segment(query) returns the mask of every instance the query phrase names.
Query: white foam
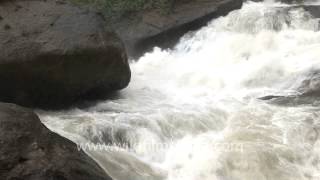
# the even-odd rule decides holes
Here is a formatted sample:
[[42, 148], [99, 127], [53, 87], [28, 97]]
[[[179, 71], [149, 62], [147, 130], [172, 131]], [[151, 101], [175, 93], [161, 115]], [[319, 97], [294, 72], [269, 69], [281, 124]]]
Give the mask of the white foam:
[[[320, 61], [320, 37], [318, 20], [300, 8], [293, 9], [288, 12], [262, 3], [246, 3], [242, 9], [213, 21], [199, 31], [187, 34], [173, 50], [163, 50], [156, 48], [131, 64], [133, 75], [131, 85], [123, 91], [120, 99], [102, 102], [92, 108], [62, 112], [40, 112], [42, 120], [48, 127], [77, 142], [133, 142], [138, 145], [134, 152], [109, 153], [97, 152], [89, 152], [115, 179], [148, 180], [158, 179], [179, 180], [268, 180], [300, 180], [309, 179], [316, 180], [320, 178], [319, 145], [317, 134], [320, 127], [319, 109], [310, 105], [294, 107], [279, 107], [256, 99], [266, 95], [287, 95], [300, 93], [297, 89], [310, 71], [318, 68]], [[170, 143], [169, 147], [156, 151], [142, 148], [145, 144], [163, 144]], [[236, 149], [230, 149], [229, 144], [235, 145]]]

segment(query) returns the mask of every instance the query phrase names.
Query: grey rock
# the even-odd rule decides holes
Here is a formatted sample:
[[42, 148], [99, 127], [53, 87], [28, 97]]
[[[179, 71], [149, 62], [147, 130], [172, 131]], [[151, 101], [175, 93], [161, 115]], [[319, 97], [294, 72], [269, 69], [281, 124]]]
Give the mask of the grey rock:
[[70, 105], [77, 101], [101, 94], [109, 93], [126, 87], [130, 80], [130, 71], [124, 47], [122, 42], [114, 32], [105, 27], [105, 22], [102, 16], [94, 12], [76, 7], [63, 0], [55, 1], [29, 0], [27, 1], [19, 0], [17, 1], [10, 1], [0, 2], [0, 82], [1, 86], [0, 91], [0, 101], [8, 102], [31, 107], [50, 108], [57, 108], [60, 106]]
[[3, 180], [112, 180], [101, 167], [82, 151], [78, 151], [77, 147], [74, 143], [67, 139], [62, 137], [46, 128], [40, 121], [36, 114], [31, 110], [12, 104], [0, 103], [0, 179]]
[[196, 30], [207, 24], [211, 20], [220, 16], [227, 15], [230, 11], [242, 8], [242, 0], [176, 0], [169, 13], [164, 13], [156, 9], [151, 9], [143, 11], [129, 13], [118, 20], [114, 24], [116, 31], [124, 41], [129, 55], [133, 57], [138, 57], [155, 46], [163, 48], [172, 48], [185, 33]]

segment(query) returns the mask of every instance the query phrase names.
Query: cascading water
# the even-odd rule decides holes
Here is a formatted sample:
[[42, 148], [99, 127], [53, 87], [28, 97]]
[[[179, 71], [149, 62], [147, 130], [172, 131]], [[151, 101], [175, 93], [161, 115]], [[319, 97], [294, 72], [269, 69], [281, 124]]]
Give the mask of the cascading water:
[[[320, 142], [318, 136], [320, 129], [320, 110], [317, 99], [301, 104], [281, 106], [258, 98], [270, 95], [288, 96], [301, 94], [301, 85], [310, 78], [310, 73], [316, 74], [320, 67], [320, 40], [319, 21], [302, 8], [281, 4], [246, 2], [242, 9], [232, 12], [227, 16], [216, 19], [200, 30], [185, 35], [173, 50], [163, 50], [156, 48], [131, 64], [133, 75], [131, 85], [121, 93], [117, 99], [102, 102], [91, 108], [57, 112], [39, 112], [42, 120], [48, 127], [78, 143], [90, 142], [116, 146], [126, 144], [130, 147], [115, 151], [97, 150], [86, 150], [115, 180], [261, 180], [320, 180]], [[305, 89], [319, 87], [319, 81], [314, 80]]]

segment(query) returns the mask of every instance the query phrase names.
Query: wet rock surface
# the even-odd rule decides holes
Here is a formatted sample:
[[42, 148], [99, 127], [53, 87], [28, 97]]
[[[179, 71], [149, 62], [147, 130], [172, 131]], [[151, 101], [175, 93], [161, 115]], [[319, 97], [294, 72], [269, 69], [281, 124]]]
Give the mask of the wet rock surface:
[[196, 30], [207, 24], [211, 19], [226, 15], [231, 11], [242, 7], [242, 1], [238, 0], [176, 0], [169, 13], [165, 13], [158, 10], [147, 10], [140, 12], [135, 12], [129, 13], [116, 22], [114, 26], [117, 32], [124, 41], [129, 55], [135, 57], [137, 57], [147, 51], [151, 50], [152, 47], [157, 46], [163, 48], [169, 48], [176, 44], [180, 37], [187, 33], [187, 32]]

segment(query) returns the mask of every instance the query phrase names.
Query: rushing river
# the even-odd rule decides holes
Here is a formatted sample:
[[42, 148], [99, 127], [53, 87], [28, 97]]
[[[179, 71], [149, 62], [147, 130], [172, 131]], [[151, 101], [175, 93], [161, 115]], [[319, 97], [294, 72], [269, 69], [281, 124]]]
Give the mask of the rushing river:
[[[320, 69], [320, 43], [319, 20], [301, 8], [294, 8], [284, 4], [268, 2], [261, 3], [246, 2], [241, 10], [233, 11], [229, 15], [214, 20], [200, 30], [186, 34], [173, 50], [163, 50], [156, 48], [131, 64], [133, 75], [131, 85], [121, 92], [118, 98], [101, 102], [92, 107], [56, 112], [47, 112], [39, 111], [42, 120], [49, 128], [79, 144], [90, 143], [111, 149], [85, 149], [115, 180], [320, 180], [320, 143], [319, 139], [320, 127], [320, 101], [315, 98], [302, 103], [290, 103], [280, 104], [270, 100], [262, 100], [258, 98], [271, 95], [282, 96], [295, 96], [309, 89], [320, 87], [320, 76], [316, 76]], [[310, 82], [307, 86], [305, 82]]]

